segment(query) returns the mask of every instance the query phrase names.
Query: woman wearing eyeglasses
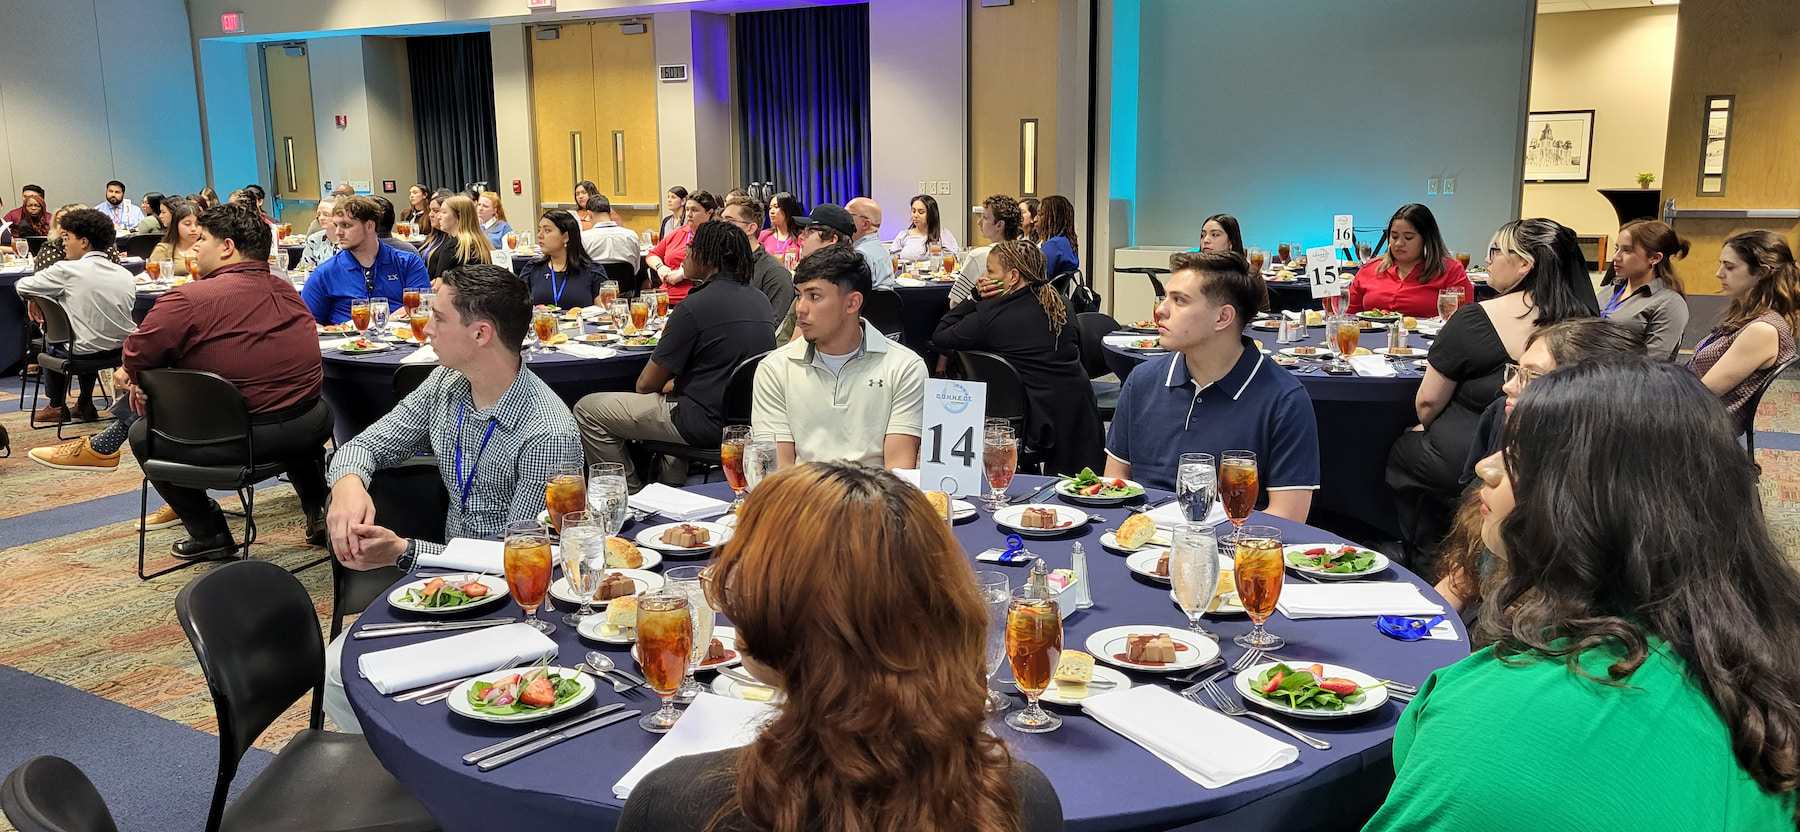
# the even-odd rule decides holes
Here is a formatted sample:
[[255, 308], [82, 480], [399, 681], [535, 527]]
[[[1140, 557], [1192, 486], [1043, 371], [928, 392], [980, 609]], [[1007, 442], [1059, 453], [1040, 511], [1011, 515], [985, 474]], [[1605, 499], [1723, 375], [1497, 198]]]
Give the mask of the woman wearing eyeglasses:
[[1728, 238], [1721, 251], [1717, 276], [1730, 303], [1722, 321], [1698, 344], [1688, 367], [1716, 394], [1736, 419], [1739, 435], [1747, 429], [1752, 415], [1742, 409], [1780, 365], [1797, 357], [1794, 331], [1800, 328], [1800, 272], [1788, 243], [1778, 233], [1755, 229]]
[[731, 620], [745, 668], [786, 697], [751, 745], [679, 758], [649, 774], [633, 789], [618, 826], [620, 832], [699, 832], [703, 830], [813, 830], [1031, 832], [1062, 829], [1061, 803], [1043, 773], [1014, 756], [986, 726], [985, 651], [990, 614], [962, 548], [919, 489], [884, 471], [845, 462], [805, 463], [771, 475], [751, 491], [736, 531], [702, 581], [711, 605]]

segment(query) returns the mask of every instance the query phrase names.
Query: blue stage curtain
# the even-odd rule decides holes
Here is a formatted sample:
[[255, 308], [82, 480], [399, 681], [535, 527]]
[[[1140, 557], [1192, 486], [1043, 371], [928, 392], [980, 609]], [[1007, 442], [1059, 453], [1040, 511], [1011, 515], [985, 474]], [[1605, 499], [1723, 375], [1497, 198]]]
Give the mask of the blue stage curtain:
[[487, 32], [468, 34], [407, 38], [407, 45], [420, 181], [430, 187], [461, 191], [469, 182], [486, 181], [496, 191], [498, 173], [491, 43]]
[[743, 176], [750, 181], [773, 182], [776, 191], [792, 192], [808, 210], [819, 203], [843, 204], [854, 197], [870, 195], [869, 17], [866, 4], [858, 4], [738, 14], [736, 18], [736, 44]]

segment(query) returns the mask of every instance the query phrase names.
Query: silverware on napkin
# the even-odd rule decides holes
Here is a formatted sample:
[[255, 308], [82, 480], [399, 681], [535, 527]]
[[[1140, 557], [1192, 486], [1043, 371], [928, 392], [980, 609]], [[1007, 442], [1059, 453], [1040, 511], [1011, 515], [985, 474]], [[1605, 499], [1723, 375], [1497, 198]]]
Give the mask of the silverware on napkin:
[[357, 630], [350, 638], [359, 640], [364, 639], [438, 632], [449, 632], [480, 629], [514, 623], [512, 619], [503, 620], [480, 620], [457, 622], [420, 622], [398, 626], [382, 627], [367, 625]]

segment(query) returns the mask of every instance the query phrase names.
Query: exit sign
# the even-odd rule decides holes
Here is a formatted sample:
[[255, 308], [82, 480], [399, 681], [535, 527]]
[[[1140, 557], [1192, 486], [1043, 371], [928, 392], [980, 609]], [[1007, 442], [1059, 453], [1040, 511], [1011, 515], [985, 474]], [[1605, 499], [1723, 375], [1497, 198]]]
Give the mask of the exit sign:
[[526, 4], [529, 9], [535, 11], [547, 11], [555, 9], [555, 0], [526, 0]]
[[228, 12], [221, 14], [220, 18], [222, 31], [227, 34], [240, 33], [244, 32], [244, 22], [242, 12]]

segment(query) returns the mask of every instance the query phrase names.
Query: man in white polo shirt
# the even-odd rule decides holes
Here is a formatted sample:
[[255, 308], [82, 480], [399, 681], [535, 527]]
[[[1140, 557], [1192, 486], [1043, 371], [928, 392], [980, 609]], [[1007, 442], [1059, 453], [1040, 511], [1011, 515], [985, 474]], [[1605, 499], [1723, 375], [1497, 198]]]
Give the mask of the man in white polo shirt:
[[776, 349], [760, 363], [755, 379], [752, 423], [755, 440], [777, 442], [779, 467], [818, 460], [848, 460], [889, 469], [917, 467], [923, 418], [925, 366], [918, 354], [889, 340], [859, 317], [863, 299], [871, 290], [872, 272], [862, 256], [846, 246], [828, 246], [808, 255], [796, 267], [795, 329], [802, 337]]

